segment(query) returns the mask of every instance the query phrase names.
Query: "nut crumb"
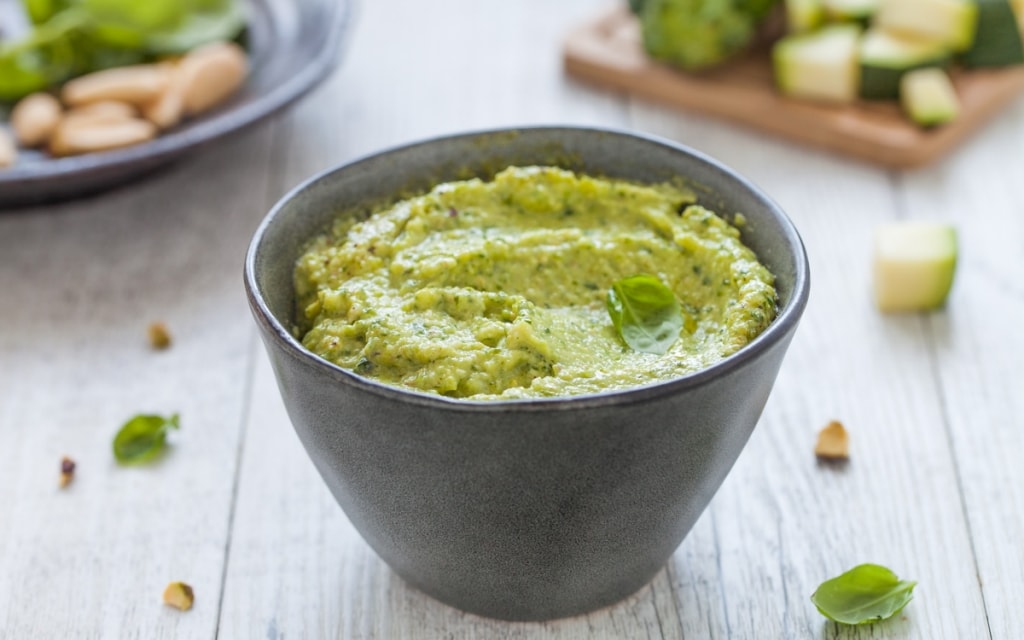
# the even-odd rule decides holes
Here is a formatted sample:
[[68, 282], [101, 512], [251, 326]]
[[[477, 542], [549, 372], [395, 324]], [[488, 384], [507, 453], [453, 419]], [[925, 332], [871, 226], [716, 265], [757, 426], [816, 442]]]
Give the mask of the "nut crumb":
[[194, 595], [192, 587], [183, 582], [170, 582], [163, 593], [163, 602], [167, 605], [171, 606], [183, 611], [187, 611], [192, 607], [194, 600]]
[[64, 489], [73, 481], [76, 464], [70, 457], [64, 456], [61, 461], [59, 487]]
[[164, 350], [170, 347], [172, 341], [170, 333], [166, 325], [162, 322], [154, 322], [149, 325], [148, 330], [148, 335], [151, 347], [157, 350]]
[[849, 436], [843, 424], [838, 421], [832, 421], [820, 431], [815, 451], [817, 457], [828, 460], [844, 461], [849, 459]]
[[18, 151], [13, 139], [5, 129], [0, 129], [0, 169], [12, 166], [16, 163], [18, 156]]

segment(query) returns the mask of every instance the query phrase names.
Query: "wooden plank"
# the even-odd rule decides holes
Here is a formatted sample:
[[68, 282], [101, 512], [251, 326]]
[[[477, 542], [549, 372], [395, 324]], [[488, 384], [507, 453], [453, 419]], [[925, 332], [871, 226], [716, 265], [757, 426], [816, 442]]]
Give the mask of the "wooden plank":
[[[812, 278], [811, 301], [760, 425], [711, 506], [722, 569], [721, 595], [730, 638], [980, 638], [989, 636], [952, 453], [943, 431], [943, 402], [935, 378], [927, 332], [918, 316], [887, 318], [875, 311], [871, 295], [871, 243], [875, 225], [898, 217], [898, 205], [889, 175], [849, 160], [784, 145], [698, 117], [683, 118], [665, 109], [641, 103], [633, 105], [633, 122], [640, 128], [690, 144], [723, 160], [764, 188], [792, 216], [809, 250]], [[879, 562], [920, 583], [914, 601], [898, 619], [872, 627], [840, 630], [818, 614], [808, 598], [820, 582], [862, 562]], [[812, 453], [817, 431], [832, 419], [841, 419], [851, 432], [852, 460], [844, 469], [818, 465]]]
[[[0, 354], [0, 635], [7, 638], [214, 638], [253, 332], [240, 285], [241, 258], [264, 204], [270, 130], [266, 126], [140, 184], [95, 199], [0, 217]], [[172, 435], [170, 452], [156, 464], [140, 468], [119, 468], [111, 455], [112, 436], [126, 419], [139, 412], [181, 413], [181, 431]], [[162, 591], [170, 580], [183, 580], [195, 587], [196, 607], [185, 614], [161, 605]], [[146, 343], [147, 323], [164, 320], [175, 337], [171, 350], [155, 354]], [[70, 455], [79, 463], [73, 484], [63, 491], [56, 488], [61, 455]]]
[[924, 172], [907, 175], [900, 181], [908, 218], [951, 222], [958, 228], [960, 257], [953, 293], [944, 311], [927, 316], [927, 326], [936, 357], [933, 365], [941, 381], [948, 422], [942, 426], [956, 453], [963, 495], [979, 567], [977, 578], [983, 589], [992, 637], [1006, 640], [1020, 637], [1024, 614], [1018, 604], [1024, 593], [1024, 471], [1024, 433], [1021, 428], [1024, 411], [1024, 370], [1021, 366], [1024, 342], [1020, 327], [1024, 314], [1024, 219], [1020, 211], [1024, 187], [1014, 176], [1021, 171], [1020, 132], [1024, 126], [1024, 109], [1020, 106], [949, 162]]
[[921, 166], [950, 152], [1016, 98], [1024, 88], [1024, 68], [955, 72], [954, 80], [962, 105], [961, 116], [951, 124], [928, 131], [911, 124], [900, 112], [896, 102], [835, 106], [785, 98], [775, 91], [768, 46], [756, 46], [750, 53], [723, 67], [699, 74], [684, 74], [649, 59], [643, 51], [638, 23], [625, 7], [617, 7], [571, 32], [564, 43], [564, 62], [567, 72], [581, 79], [630, 94], [739, 123], [778, 136], [843, 153], [888, 167], [903, 168]]

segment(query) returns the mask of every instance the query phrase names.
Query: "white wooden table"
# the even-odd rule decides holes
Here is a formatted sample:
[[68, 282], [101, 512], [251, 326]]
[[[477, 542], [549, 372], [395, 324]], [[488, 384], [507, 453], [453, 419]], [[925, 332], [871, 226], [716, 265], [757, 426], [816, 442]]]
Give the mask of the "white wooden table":
[[[0, 638], [635, 638], [1020, 638], [1024, 632], [1024, 289], [1024, 103], [1018, 102], [951, 158], [927, 170], [893, 173], [576, 84], [562, 76], [558, 44], [566, 30], [607, 7], [604, 0], [377, 0], [362, 2], [344, 64], [330, 82], [285, 116], [143, 182], [90, 200], [0, 215]], [[626, 601], [587, 616], [541, 624], [511, 624], [468, 616], [405, 586], [364, 543], [325, 489], [288, 423], [244, 300], [240, 277], [244, 250], [261, 217], [284, 191], [317, 170], [394, 144], [465, 129], [532, 123], [600, 124], [653, 132], [701, 149], [748, 175], [781, 203], [799, 227], [810, 253], [813, 287], [810, 305], [759, 427], [710, 507], [654, 583]], [[963, 257], [948, 309], [931, 315], [885, 317], [874, 311], [870, 293], [871, 242], [876, 224], [899, 219], [951, 220], [959, 227]], [[878, 562], [919, 583], [913, 602], [898, 618], [872, 627], [840, 628], [822, 619], [808, 599], [819, 582], [861, 562]], [[119, 468], [109, 452], [112, 436], [123, 421], [137, 412], [181, 413], [170, 454], [150, 468]], [[852, 432], [852, 462], [843, 470], [818, 465], [812, 453], [816, 431], [835, 417]], [[194, 585], [196, 606], [186, 614], [160, 604], [162, 588], [173, 579]], [[166, 321], [176, 338], [172, 350], [156, 354], [147, 347], [146, 328], [150, 320]], [[66, 453], [79, 463], [75, 481], [66, 491], [57, 489], [59, 461]]]

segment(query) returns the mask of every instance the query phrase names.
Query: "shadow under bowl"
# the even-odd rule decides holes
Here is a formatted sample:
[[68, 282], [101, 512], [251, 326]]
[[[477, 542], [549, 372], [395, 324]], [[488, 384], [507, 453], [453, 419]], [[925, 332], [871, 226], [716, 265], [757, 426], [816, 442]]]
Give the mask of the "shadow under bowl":
[[[807, 259], [799, 236], [783, 212], [756, 187], [712, 159], [672, 142], [614, 130], [556, 127], [540, 127], [454, 135], [390, 150], [326, 171], [293, 190], [268, 215], [254, 237], [244, 266], [248, 299], [273, 366], [288, 413], [307, 452], [345, 513], [369, 544], [406, 581], [439, 600], [472, 613], [509, 620], [542, 620], [584, 613], [618, 601], [643, 587], [664, 565], [710, 501], [741, 452], [761, 414], [807, 300], [809, 285]], [[424, 192], [437, 183], [474, 176], [489, 177], [509, 165], [555, 165], [589, 174], [653, 183], [683, 178], [698, 192], [701, 203], [722, 214], [744, 213], [743, 240], [776, 276], [780, 313], [769, 329], [740, 351], [704, 370], [667, 382], [597, 395], [530, 400], [486, 402], [453, 399], [381, 385], [336, 366], [308, 352], [291, 333], [294, 322], [293, 268], [306, 242], [326, 230], [342, 211], [358, 213], [411, 192]]]

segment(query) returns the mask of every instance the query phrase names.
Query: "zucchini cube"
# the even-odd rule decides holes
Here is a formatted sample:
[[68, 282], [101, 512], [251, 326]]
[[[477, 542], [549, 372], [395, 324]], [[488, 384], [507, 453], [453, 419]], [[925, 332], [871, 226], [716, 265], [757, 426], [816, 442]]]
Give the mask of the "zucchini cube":
[[879, 228], [876, 235], [874, 264], [876, 304], [882, 312], [906, 312], [930, 310], [941, 307], [946, 300], [953, 284], [958, 252], [956, 231], [951, 225], [922, 222], [905, 222], [885, 225]]
[[937, 68], [916, 69], [903, 75], [900, 82], [900, 99], [904, 110], [913, 121], [923, 127], [932, 127], [952, 121], [958, 116], [960, 109], [959, 100], [949, 76], [944, 70]]
[[858, 45], [861, 33], [860, 26], [843, 24], [828, 26], [812, 33], [788, 36], [780, 40], [774, 45], [772, 53], [776, 81], [781, 92], [788, 96], [829, 102], [850, 103], [857, 98], [859, 86]]

